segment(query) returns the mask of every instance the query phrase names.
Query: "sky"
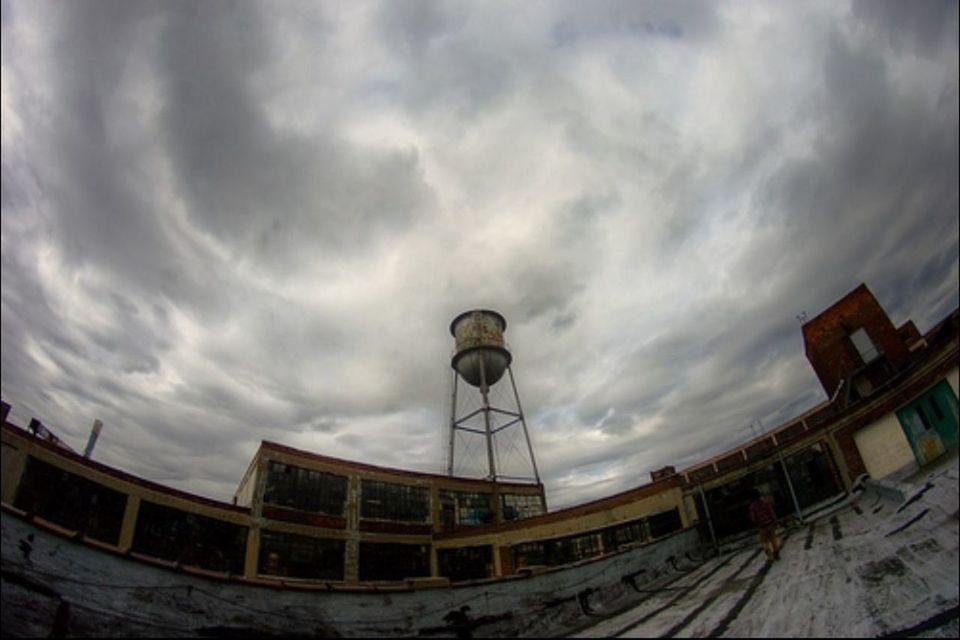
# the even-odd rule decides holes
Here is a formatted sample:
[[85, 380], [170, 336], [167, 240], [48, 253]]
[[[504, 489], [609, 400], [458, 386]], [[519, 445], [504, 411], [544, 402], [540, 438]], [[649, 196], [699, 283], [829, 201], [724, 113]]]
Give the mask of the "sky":
[[[924, 333], [958, 306], [958, 11], [956, 1], [780, 2], [186, 2], [2, 1], [2, 395], [16, 424], [36, 417], [80, 452], [95, 418], [105, 423], [93, 459], [176, 488], [229, 502], [261, 439], [368, 464], [444, 473], [452, 386], [450, 321], [463, 310], [488, 307], [504, 315], [517, 387], [550, 508], [569, 506], [644, 484], [654, 468], [694, 464], [776, 426], [827, 398], [804, 355], [798, 315], [814, 316], [864, 282], [898, 325], [911, 318]], [[502, 432], [504, 455], [522, 453], [517, 426]], [[483, 452], [466, 439], [455, 452], [464, 466]]]

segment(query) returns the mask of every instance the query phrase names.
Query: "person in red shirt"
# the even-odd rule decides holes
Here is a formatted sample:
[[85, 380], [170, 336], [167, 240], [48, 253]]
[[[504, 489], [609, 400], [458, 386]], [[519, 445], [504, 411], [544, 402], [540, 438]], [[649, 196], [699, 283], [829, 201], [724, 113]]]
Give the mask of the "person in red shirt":
[[776, 530], [778, 521], [772, 500], [755, 489], [753, 493], [754, 500], [749, 506], [749, 516], [751, 521], [758, 529], [760, 544], [768, 559], [771, 562], [779, 559], [780, 545]]

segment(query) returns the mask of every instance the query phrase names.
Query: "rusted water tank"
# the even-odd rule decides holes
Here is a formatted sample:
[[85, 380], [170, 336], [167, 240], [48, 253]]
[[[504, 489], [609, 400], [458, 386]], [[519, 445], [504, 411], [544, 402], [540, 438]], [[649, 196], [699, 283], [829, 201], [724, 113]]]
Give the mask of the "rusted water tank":
[[455, 339], [455, 351], [451, 363], [458, 373], [472, 386], [481, 387], [483, 381], [488, 386], [495, 384], [502, 376], [513, 359], [505, 346], [503, 336], [506, 326], [506, 322], [502, 315], [494, 311], [483, 309], [476, 309], [459, 314], [451, 323], [450, 330]]

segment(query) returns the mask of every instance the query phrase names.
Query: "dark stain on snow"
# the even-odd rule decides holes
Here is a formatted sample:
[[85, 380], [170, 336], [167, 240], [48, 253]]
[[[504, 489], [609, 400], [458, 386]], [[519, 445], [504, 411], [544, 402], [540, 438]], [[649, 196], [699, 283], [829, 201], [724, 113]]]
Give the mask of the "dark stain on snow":
[[835, 541], [843, 538], [843, 534], [841, 529], [840, 522], [835, 514], [829, 521], [832, 526], [832, 534]]
[[888, 576], [897, 577], [901, 577], [906, 573], [907, 569], [905, 565], [901, 559], [895, 556], [891, 556], [878, 560], [869, 562], [859, 568], [858, 571], [859, 577], [866, 582], [878, 583]]
[[925, 509], [916, 516], [899, 527], [893, 530], [886, 534], [886, 537], [888, 537], [905, 530], [924, 517], [929, 511], [929, 509]]

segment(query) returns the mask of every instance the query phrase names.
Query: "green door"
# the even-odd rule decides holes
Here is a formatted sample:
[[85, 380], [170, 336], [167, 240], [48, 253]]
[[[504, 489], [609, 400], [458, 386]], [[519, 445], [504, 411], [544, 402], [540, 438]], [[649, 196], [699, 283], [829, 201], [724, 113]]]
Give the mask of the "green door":
[[938, 457], [946, 451], [957, 446], [958, 438], [958, 411], [957, 398], [952, 389], [946, 381], [941, 381], [918, 398], [898, 411], [897, 416], [918, 462], [921, 466]]

